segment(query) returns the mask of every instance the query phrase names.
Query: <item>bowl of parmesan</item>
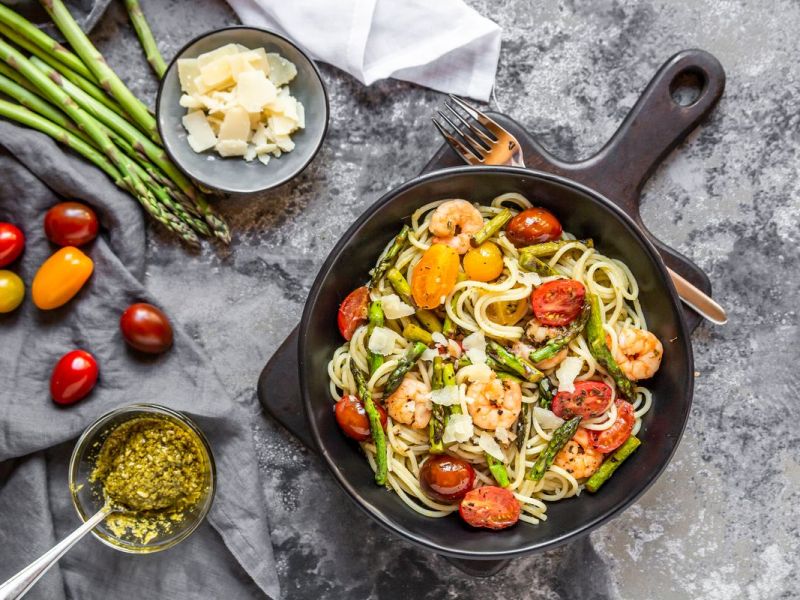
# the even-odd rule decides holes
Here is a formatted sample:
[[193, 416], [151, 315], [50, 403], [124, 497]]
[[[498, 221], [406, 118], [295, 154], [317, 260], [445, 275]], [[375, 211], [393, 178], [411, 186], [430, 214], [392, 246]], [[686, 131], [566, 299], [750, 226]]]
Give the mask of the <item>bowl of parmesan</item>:
[[326, 89], [315, 64], [296, 44], [275, 32], [242, 26], [222, 29], [196, 37], [180, 50], [169, 66], [160, 84], [156, 108], [159, 131], [170, 158], [188, 175], [204, 187], [228, 193], [254, 193], [270, 189], [285, 183], [304, 170], [311, 162], [321, 146], [327, 130], [329, 107]]

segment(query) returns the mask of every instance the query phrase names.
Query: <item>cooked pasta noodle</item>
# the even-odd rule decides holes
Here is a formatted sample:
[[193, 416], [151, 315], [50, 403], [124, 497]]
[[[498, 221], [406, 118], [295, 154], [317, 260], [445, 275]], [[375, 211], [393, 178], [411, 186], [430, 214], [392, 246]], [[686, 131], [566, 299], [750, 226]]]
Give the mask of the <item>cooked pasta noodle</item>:
[[[520, 266], [518, 250], [502, 232], [490, 238], [503, 254], [503, 273], [497, 280], [486, 282], [464, 279], [457, 282], [439, 309], [441, 317], [447, 316], [459, 329], [461, 338], [475, 332], [509, 347], [526, 336], [525, 322], [531, 317], [528, 299], [537, 286], [563, 277], [573, 279], [599, 298], [603, 325], [611, 352], [619, 352], [620, 331], [626, 327], [648, 331], [639, 301], [639, 289], [633, 274], [623, 262], [606, 256], [586, 242], [564, 232], [563, 239], [570, 240], [544, 261], [559, 275], [547, 277], [524, 271]], [[534, 408], [539, 402], [540, 391], [537, 384], [523, 381], [521, 385], [521, 418], [525, 417], [524, 438], [518, 446], [511, 428], [505, 428], [504, 435], [492, 430], [487, 433], [501, 440], [500, 447], [509, 476], [508, 488], [521, 505], [521, 519], [533, 525], [546, 520], [547, 503], [579, 495], [583, 482], [557, 464], [553, 464], [539, 481], [526, 480], [526, 475], [553, 436], [553, 422], [541, 423]], [[419, 483], [420, 468], [430, 456], [429, 428], [417, 429], [389, 418], [387, 438], [388, 485], [410, 508], [427, 517], [443, 517], [458, 509], [458, 504], [444, 504], [427, 497]], [[328, 365], [331, 398], [337, 402], [343, 395], [358, 394], [352, 367], [369, 373], [370, 351], [367, 325], [361, 325], [349, 341], [336, 349]], [[408, 244], [397, 256], [394, 266], [413, 284], [414, 268], [432, 243], [431, 220], [436, 210], [445, 200], [425, 204], [411, 215]], [[402, 317], [386, 324], [394, 333], [392, 349], [368, 379], [367, 385], [375, 402], [386, 402], [384, 389], [390, 376], [402, 359], [410, 343], [400, 333], [413, 319]], [[473, 434], [468, 441], [448, 445], [446, 453], [465, 459], [475, 468], [477, 485], [495, 485], [480, 438], [485, 431], [473, 423]], [[617, 395], [614, 379], [593, 356], [584, 330], [569, 342], [566, 355], [583, 362], [575, 381], [593, 380], [606, 382]], [[476, 206], [486, 222], [507, 207], [515, 213], [531, 207], [530, 201], [518, 193], [507, 193], [494, 198], [488, 206]], [[582, 420], [581, 426], [591, 432], [602, 432], [614, 426], [619, 412], [613, 398], [602, 415]], [[635, 417], [633, 435], [639, 431], [642, 417], [652, 408], [653, 396], [646, 387], [637, 386], [632, 401]], [[469, 372], [463, 367], [457, 371], [458, 403], [466, 416], [473, 400], [467, 393], [470, 385]], [[406, 377], [422, 382], [429, 389], [433, 375], [432, 358], [423, 356]], [[517, 323], [501, 323], [494, 317], [506, 302], [518, 306], [520, 301], [528, 308]], [[370, 297], [375, 301], [395, 293], [389, 281], [384, 277], [370, 289]], [[371, 469], [376, 470], [375, 445], [370, 441], [360, 443]], [[544, 372], [557, 385], [556, 366]]]

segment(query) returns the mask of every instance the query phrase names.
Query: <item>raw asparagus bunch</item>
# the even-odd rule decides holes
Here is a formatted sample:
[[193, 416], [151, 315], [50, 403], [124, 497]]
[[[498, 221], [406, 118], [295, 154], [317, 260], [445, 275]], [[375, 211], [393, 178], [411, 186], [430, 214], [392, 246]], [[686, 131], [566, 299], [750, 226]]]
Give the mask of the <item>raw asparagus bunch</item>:
[[[45, 133], [100, 168], [120, 187], [131, 193], [150, 215], [190, 245], [198, 245], [200, 236], [214, 236], [227, 244], [231, 239], [227, 225], [210, 206], [203, 195], [168, 158], [158, 136], [154, 118], [143, 103], [136, 98], [113, 72], [72, 18], [61, 0], [40, 0], [77, 53], [67, 49], [10, 8], [0, 4], [0, 92], [10, 100], [4, 102], [0, 116]], [[134, 14], [139, 3], [126, 1]], [[139, 12], [134, 20], [141, 38]]]

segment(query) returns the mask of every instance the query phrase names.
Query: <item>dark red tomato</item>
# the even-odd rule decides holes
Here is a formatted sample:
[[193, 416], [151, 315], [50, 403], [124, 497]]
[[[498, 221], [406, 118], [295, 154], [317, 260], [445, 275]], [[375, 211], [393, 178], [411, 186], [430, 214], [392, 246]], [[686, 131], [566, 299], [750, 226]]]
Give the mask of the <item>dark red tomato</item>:
[[442, 454], [431, 456], [423, 465], [420, 471], [419, 479], [421, 488], [426, 495], [433, 500], [445, 503], [452, 503], [460, 499], [473, 488], [475, 478], [475, 472], [472, 466], [466, 461], [457, 457]]
[[338, 326], [341, 334], [348, 342], [352, 337], [356, 329], [367, 320], [369, 300], [369, 290], [365, 285], [356, 289], [347, 296], [340, 306], [338, 314]]
[[23, 232], [13, 224], [5, 222], [0, 222], [0, 268], [7, 266], [16, 260], [22, 252], [25, 244], [25, 238]]
[[[359, 399], [356, 396], [348, 395], [341, 398], [335, 405], [335, 415], [337, 422], [344, 433], [349, 437], [358, 441], [365, 441], [371, 437], [369, 421], [365, 408]], [[386, 429], [388, 420], [388, 416], [384, 408], [376, 403], [375, 405], [380, 416], [382, 427]]]
[[629, 402], [619, 399], [614, 402], [617, 408], [617, 418], [614, 424], [606, 430], [593, 432], [593, 444], [596, 450], [602, 453], [607, 454], [614, 451], [626, 441], [631, 435], [635, 422], [634, 408]]
[[93, 356], [84, 350], [74, 350], [64, 355], [56, 364], [51, 375], [50, 392], [55, 403], [62, 405], [71, 405], [89, 394], [95, 385], [98, 377], [98, 366]]
[[552, 411], [558, 416], [567, 420], [579, 415], [585, 419], [597, 417], [603, 414], [611, 402], [612, 390], [605, 382], [593, 381], [574, 382], [575, 389], [573, 393], [561, 391], [552, 400]]
[[515, 246], [520, 247], [536, 244], [559, 239], [562, 234], [562, 226], [556, 217], [546, 209], [534, 207], [523, 211], [511, 219], [506, 228], [506, 236]]
[[52, 242], [60, 246], [81, 246], [96, 238], [98, 231], [98, 220], [95, 213], [90, 207], [78, 202], [62, 202], [49, 209], [45, 216], [44, 225], [46, 236]]
[[584, 286], [578, 281], [570, 279], [549, 281], [534, 290], [531, 297], [532, 309], [537, 320], [542, 324], [549, 327], [561, 327], [569, 324], [578, 316], [582, 309], [584, 303], [586, 291]]
[[520, 504], [514, 496], [512, 492], [507, 489], [494, 486], [483, 486], [467, 493], [461, 502], [459, 512], [462, 518], [470, 525], [474, 527], [483, 527], [491, 529], [504, 529], [518, 522], [520, 514]]
[[132, 347], [142, 352], [153, 354], [161, 353], [169, 349], [173, 342], [173, 331], [169, 320], [165, 314], [155, 306], [145, 303], [136, 303], [128, 307], [121, 316], [120, 325], [124, 339]]

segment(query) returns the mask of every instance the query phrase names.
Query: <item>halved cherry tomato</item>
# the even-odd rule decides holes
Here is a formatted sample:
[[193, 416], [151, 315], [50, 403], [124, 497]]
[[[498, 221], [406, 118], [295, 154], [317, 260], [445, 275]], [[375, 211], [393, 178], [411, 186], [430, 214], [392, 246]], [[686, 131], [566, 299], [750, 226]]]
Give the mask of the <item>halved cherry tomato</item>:
[[617, 419], [611, 427], [605, 430], [592, 432], [594, 448], [602, 453], [607, 454], [614, 451], [624, 443], [631, 435], [635, 422], [634, 407], [628, 402], [620, 399], [616, 399], [615, 403], [617, 410]]
[[574, 383], [575, 389], [572, 393], [563, 391], [558, 393], [552, 400], [552, 410], [559, 418], [570, 419], [578, 415], [585, 419], [597, 417], [603, 414], [610, 405], [612, 396], [612, 390], [606, 383], [598, 381], [579, 381]]
[[[335, 415], [337, 422], [344, 433], [349, 437], [358, 441], [365, 441], [371, 437], [369, 421], [366, 411], [360, 399], [352, 395], [345, 395], [335, 404]], [[380, 417], [383, 429], [387, 428], [388, 416], [385, 410], [381, 405], [376, 403], [375, 405]]]
[[169, 320], [165, 314], [155, 306], [145, 303], [135, 303], [128, 307], [121, 316], [120, 327], [126, 342], [131, 346], [139, 351], [151, 354], [156, 354], [164, 352], [170, 348], [173, 342], [173, 331]]
[[516, 523], [519, 519], [521, 506], [510, 490], [494, 486], [483, 486], [467, 493], [461, 502], [459, 512], [462, 518], [470, 525], [474, 527], [483, 527], [491, 529], [504, 529]]
[[463, 259], [463, 266], [466, 273], [469, 278], [476, 281], [486, 282], [491, 281], [499, 277], [503, 269], [503, 255], [500, 249], [496, 244], [486, 241], [477, 248], [473, 248], [467, 252]]
[[413, 299], [419, 308], [433, 309], [441, 305], [445, 297], [451, 292], [457, 281], [459, 266], [459, 256], [455, 250], [443, 244], [433, 244], [424, 254], [413, 270], [411, 287]]
[[46, 260], [39, 269], [34, 277], [31, 289], [33, 302], [39, 309], [46, 310], [53, 309], [63, 305], [76, 295], [93, 272], [93, 262], [88, 256], [75, 247], [67, 246], [57, 251]]
[[25, 286], [22, 280], [16, 273], [6, 270], [0, 270], [0, 313], [8, 313], [13, 311], [20, 305], [24, 297]]
[[338, 326], [341, 334], [348, 342], [352, 337], [356, 329], [367, 320], [369, 300], [369, 291], [366, 286], [362, 286], [351, 292], [345, 299], [340, 306], [338, 314]]
[[523, 300], [517, 301], [501, 301], [492, 303], [487, 306], [487, 314], [492, 322], [502, 325], [515, 325], [527, 312], [528, 307], [527, 302]]
[[452, 503], [462, 498], [473, 487], [475, 479], [475, 472], [473, 467], [464, 459], [443, 454], [430, 456], [421, 468], [419, 476], [420, 487], [426, 495], [433, 500], [446, 503]]
[[523, 211], [511, 219], [506, 228], [506, 236], [515, 246], [520, 247], [559, 239], [562, 234], [562, 226], [556, 217], [550, 212], [543, 208], [533, 207]]
[[57, 363], [53, 370], [50, 383], [50, 390], [52, 398], [57, 404], [66, 405], [72, 404], [88, 395], [96, 384], [98, 373], [97, 363], [91, 354], [82, 350], [74, 350], [64, 355]]
[[4, 267], [15, 261], [23, 251], [25, 242], [25, 237], [22, 231], [13, 224], [5, 222], [0, 222], [0, 267]]
[[548, 282], [535, 289], [531, 297], [532, 308], [537, 320], [542, 324], [549, 327], [558, 327], [567, 325], [577, 317], [583, 306], [586, 292], [585, 288], [580, 282], [571, 279], [567, 280], [556, 280]]
[[98, 220], [96, 214], [90, 207], [78, 202], [62, 202], [51, 207], [46, 214], [44, 220], [44, 227], [47, 238], [52, 242], [60, 246], [81, 246], [96, 238], [98, 231]]

